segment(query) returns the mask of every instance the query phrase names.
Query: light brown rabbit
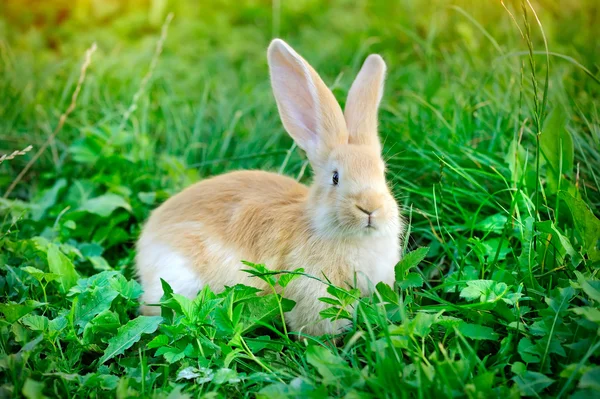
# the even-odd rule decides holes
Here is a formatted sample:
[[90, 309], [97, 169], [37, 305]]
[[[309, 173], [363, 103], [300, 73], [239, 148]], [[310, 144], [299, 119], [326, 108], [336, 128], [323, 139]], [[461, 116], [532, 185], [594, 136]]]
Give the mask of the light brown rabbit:
[[[226, 286], [240, 283], [264, 289], [263, 282], [241, 270], [247, 267], [240, 260], [264, 264], [273, 270], [291, 270], [301, 267], [309, 274], [341, 286], [357, 284], [364, 295], [370, 293], [376, 283], [382, 281], [391, 285], [394, 281], [394, 266], [399, 262], [404, 224], [397, 205], [385, 181], [381, 147], [377, 132], [377, 112], [383, 89], [386, 66], [380, 55], [369, 55], [349, 92], [344, 114], [331, 92], [311, 66], [284, 41], [275, 38], [268, 48], [268, 60], [273, 90], [284, 127], [307, 156], [314, 171], [312, 186], [307, 187], [286, 176], [262, 171], [235, 171], [199, 182], [171, 198], [154, 211], [144, 228], [137, 246], [137, 271], [144, 290], [142, 313], [157, 314], [160, 308], [146, 305], [157, 303], [162, 294], [160, 278], [168, 282], [176, 293], [193, 298], [206, 283], [217, 292]], [[295, 308], [286, 314], [286, 321], [291, 330], [316, 335], [338, 332], [340, 326], [321, 319], [319, 312], [328, 306], [317, 299], [326, 296], [326, 284], [301, 276], [286, 287], [285, 296], [297, 302]]]

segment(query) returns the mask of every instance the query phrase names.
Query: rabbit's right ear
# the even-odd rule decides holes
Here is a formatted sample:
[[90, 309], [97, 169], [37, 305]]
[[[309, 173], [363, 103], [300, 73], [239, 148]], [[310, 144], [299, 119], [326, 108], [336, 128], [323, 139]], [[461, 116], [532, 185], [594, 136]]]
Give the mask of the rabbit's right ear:
[[286, 43], [280, 39], [274, 39], [268, 49], [268, 58], [272, 87], [282, 121], [285, 128], [299, 146], [306, 152], [309, 159], [313, 164], [318, 164], [325, 160], [331, 150], [335, 145], [348, 143], [348, 135], [344, 118], [342, 111], [333, 94], [310, 65]]

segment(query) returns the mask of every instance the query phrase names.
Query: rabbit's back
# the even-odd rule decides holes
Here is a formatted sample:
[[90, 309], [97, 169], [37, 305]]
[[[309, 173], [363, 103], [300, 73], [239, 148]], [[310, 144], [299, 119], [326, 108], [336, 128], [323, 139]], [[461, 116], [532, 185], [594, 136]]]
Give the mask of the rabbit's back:
[[[257, 279], [249, 280], [247, 274], [240, 271], [243, 267], [241, 259], [264, 263], [276, 268], [284, 255], [282, 250], [299, 225], [304, 217], [303, 207], [309, 190], [291, 178], [263, 171], [238, 171], [208, 179], [193, 185], [168, 200], [153, 212], [143, 230], [137, 245], [136, 267], [144, 290], [144, 303], [157, 303], [162, 293], [161, 278], [170, 283], [176, 293], [193, 297], [204, 284], [209, 284], [216, 292], [226, 285], [241, 283], [256, 285]], [[146, 314], [158, 312], [158, 308], [145, 307], [141, 310]]]
[[233, 215], [242, 207], [260, 205], [265, 208], [272, 207], [278, 208], [283, 205], [304, 200], [308, 189], [303, 185], [288, 177], [268, 172], [254, 171], [238, 171], [218, 176], [202, 181], [191, 186], [171, 198], [154, 211], [148, 223], [147, 228], [157, 223], [163, 225], [188, 222], [194, 220], [202, 220], [216, 228], [230, 223]]

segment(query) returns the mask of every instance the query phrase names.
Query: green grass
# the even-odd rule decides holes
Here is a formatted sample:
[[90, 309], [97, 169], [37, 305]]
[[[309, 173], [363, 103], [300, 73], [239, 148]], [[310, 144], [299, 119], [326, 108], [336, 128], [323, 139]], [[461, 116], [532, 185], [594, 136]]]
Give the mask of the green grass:
[[[600, 396], [600, 219], [600, 76], [598, 28], [600, 13], [595, 0], [519, 2], [450, 1], [314, 1], [280, 2], [224, 0], [198, 5], [191, 1], [5, 1], [0, 6], [0, 155], [33, 146], [31, 150], [0, 163], [0, 313], [0, 396], [5, 397], [317, 397], [562, 397], [584, 398]], [[274, 35], [288, 40], [321, 74], [342, 103], [365, 55], [378, 51], [387, 61], [389, 73], [380, 117], [390, 182], [410, 224], [406, 258], [396, 267], [396, 287], [379, 286], [374, 297], [361, 298], [346, 287], [330, 287], [332, 307], [322, 317], [349, 317], [353, 327], [334, 346], [327, 336], [297, 340], [283, 328], [280, 315], [291, 303], [275, 294], [260, 296], [252, 289], [238, 286], [217, 294], [205, 289], [194, 302], [165, 291], [162, 319], [137, 315], [140, 288], [133, 276], [134, 244], [143, 222], [158, 204], [196, 180], [235, 169], [257, 168], [282, 172], [309, 183], [310, 169], [281, 126], [269, 85], [265, 50]], [[59, 120], [71, 103], [88, 47], [97, 44], [72, 113], [61, 128]], [[274, 287], [286, 284], [289, 275], [272, 275], [261, 265], [247, 267]], [[48, 147], [23, 175], [23, 171], [48, 141]], [[170, 11], [174, 16], [166, 32], [165, 20]]]

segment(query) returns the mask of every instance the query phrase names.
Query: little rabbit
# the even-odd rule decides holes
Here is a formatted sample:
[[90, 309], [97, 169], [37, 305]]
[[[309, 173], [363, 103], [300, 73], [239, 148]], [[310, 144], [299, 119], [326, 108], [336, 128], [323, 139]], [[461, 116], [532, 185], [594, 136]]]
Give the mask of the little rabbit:
[[[268, 61], [273, 91], [284, 127], [301, 149], [305, 151], [314, 173], [310, 188], [289, 177], [264, 171], [236, 171], [204, 180], [189, 187], [168, 200], [154, 211], [145, 226], [137, 244], [136, 268], [144, 291], [141, 311], [145, 314], [158, 314], [161, 310], [155, 305], [162, 295], [161, 278], [168, 282], [176, 293], [193, 298], [206, 283], [215, 291], [240, 283], [266, 289], [261, 280], [246, 273], [241, 260], [264, 264], [272, 270], [291, 270], [302, 267], [306, 273], [339, 286], [357, 285], [363, 294], [369, 294], [377, 282], [394, 283], [394, 266], [399, 262], [404, 224], [396, 202], [386, 183], [380, 143], [377, 132], [378, 108], [382, 96], [386, 65], [379, 55], [369, 55], [350, 90], [344, 113], [331, 92], [311, 66], [284, 41], [275, 38], [268, 48]], [[317, 299], [327, 296], [327, 285], [315, 279], [301, 277], [291, 282], [284, 294], [297, 303], [285, 317], [290, 330], [315, 335], [338, 333], [343, 324], [321, 319], [319, 312], [329, 306]]]

